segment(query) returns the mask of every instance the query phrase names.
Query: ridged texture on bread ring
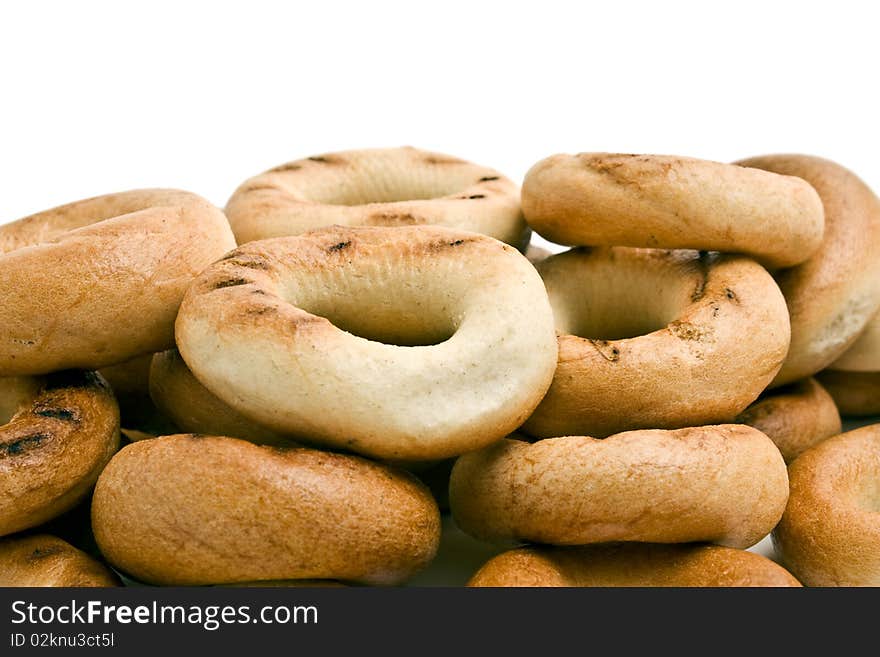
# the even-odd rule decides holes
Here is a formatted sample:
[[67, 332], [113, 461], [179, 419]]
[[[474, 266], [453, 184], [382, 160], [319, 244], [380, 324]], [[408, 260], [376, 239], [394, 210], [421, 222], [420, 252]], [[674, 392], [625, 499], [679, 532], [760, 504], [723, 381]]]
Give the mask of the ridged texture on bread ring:
[[248, 243], [205, 270], [187, 293], [177, 320], [177, 347], [193, 374], [213, 393], [246, 416], [280, 433], [380, 458], [403, 460], [440, 459], [482, 447], [516, 429], [536, 407], [552, 379], [557, 352], [552, 313], [542, 281], [527, 259], [511, 247], [489, 237], [431, 226], [390, 228], [330, 228], [298, 236]]
[[40, 374], [68, 368], [96, 369], [173, 346], [173, 324], [184, 291], [198, 272], [236, 245], [223, 212], [198, 196], [177, 190], [153, 189], [119, 193], [79, 201], [31, 216], [0, 228], [0, 363], [0, 375]]
[[830, 394], [815, 379], [811, 378], [787, 386], [770, 390], [736, 418], [737, 423], [746, 424], [763, 432], [777, 445], [787, 464], [793, 461], [800, 453], [826, 439], [839, 434], [842, 429], [841, 419], [836, 405]]
[[749, 258], [683, 251], [618, 248], [605, 249], [576, 249], [544, 260], [536, 266], [547, 287], [559, 336], [559, 358], [554, 380], [546, 396], [523, 428], [534, 436], [588, 435], [598, 437], [638, 428], [674, 428], [728, 422], [755, 400], [776, 374], [787, 353], [789, 338], [788, 312], [778, 287], [765, 269]]
[[800, 587], [799, 582], [781, 566], [758, 554], [721, 546], [700, 545], [615, 544], [571, 548], [535, 547], [521, 548], [502, 553], [485, 563], [467, 585], [473, 587]]
[[177, 350], [169, 350], [153, 355], [149, 379], [151, 396], [158, 409], [174, 422], [182, 431], [203, 434], [228, 436], [247, 440], [258, 444], [291, 445], [293, 441], [246, 418], [214, 395], [197, 380], [188, 368]]
[[849, 170], [831, 161], [806, 155], [770, 155], [739, 161], [741, 165], [803, 178], [816, 189], [823, 202], [825, 213], [825, 233], [821, 246], [815, 255], [801, 265], [778, 273], [776, 278], [788, 304], [791, 320], [791, 344], [788, 356], [772, 385], [783, 385], [812, 375], [830, 365], [850, 347], [880, 306], [880, 201], [867, 185]]
[[8, 537], [0, 540], [0, 587], [113, 587], [122, 585], [119, 579], [109, 568], [63, 540], [49, 535], [35, 535]]
[[825, 370], [817, 375], [817, 378], [833, 398], [842, 416], [858, 417], [880, 415], [880, 372], [855, 372], [832, 370]]
[[864, 372], [880, 372], [880, 312], [868, 322], [866, 327], [854, 344], [839, 358], [832, 363], [828, 369], [843, 371]]
[[875, 424], [848, 432], [830, 439], [805, 452], [789, 467], [791, 494], [785, 513], [773, 534], [774, 544], [783, 562], [806, 586], [880, 586], [880, 425]]
[[583, 153], [575, 155], [555, 155], [536, 164], [526, 175], [522, 191], [523, 212], [532, 228], [545, 238], [557, 243], [579, 246], [620, 246], [708, 250], [751, 255], [771, 267], [791, 266], [804, 261], [819, 247], [823, 232], [823, 209], [816, 192], [803, 180], [722, 163], [675, 156]]
[[94, 373], [70, 371], [46, 376], [36, 387], [40, 392], [21, 407], [9, 422], [0, 427], [0, 536], [39, 525], [71, 508], [88, 494], [101, 471], [119, 446], [119, 411], [109, 387]]
[[706, 541], [743, 549], [756, 543], [776, 525], [785, 507], [789, 489], [785, 464], [776, 446], [760, 431], [741, 425], [723, 425], [675, 430], [644, 430], [628, 432], [602, 439], [569, 436], [530, 443], [508, 439], [487, 448], [461, 456], [455, 464], [450, 481], [450, 506], [456, 523], [464, 531], [480, 539], [495, 541], [516, 540], [557, 545], [579, 545], [617, 541], [670, 543]]
[[92, 523], [98, 545], [109, 562], [140, 581], [171, 585], [194, 585], [282, 579], [335, 579], [376, 584], [399, 583], [426, 565], [436, 553], [441, 525], [436, 504], [424, 486], [406, 473], [356, 457], [300, 448], [262, 447], [235, 438], [177, 435], [134, 443], [121, 450], [102, 473], [95, 490], [92, 507]]
[[404, 147], [396, 148], [355, 150], [325, 154], [280, 165], [242, 183], [227, 203], [226, 212], [239, 244], [261, 239], [294, 235], [335, 224], [349, 226], [396, 226], [430, 224], [485, 234], [522, 249], [527, 245], [530, 233], [520, 210], [519, 190], [513, 182], [496, 171], [443, 154]]

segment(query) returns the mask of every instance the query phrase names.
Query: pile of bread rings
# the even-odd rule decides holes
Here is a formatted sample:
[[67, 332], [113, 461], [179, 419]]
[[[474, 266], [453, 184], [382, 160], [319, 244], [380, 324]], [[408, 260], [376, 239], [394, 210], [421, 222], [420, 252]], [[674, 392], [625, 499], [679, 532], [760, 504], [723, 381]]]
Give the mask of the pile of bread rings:
[[[222, 211], [194, 193], [165, 189], [134, 190], [75, 202], [0, 226], [0, 586], [113, 586], [128, 581], [159, 585], [397, 585], [426, 568], [438, 552], [442, 507], [468, 535], [508, 547], [473, 573], [471, 586], [880, 586], [880, 424], [842, 433], [841, 415], [880, 416], [880, 200], [856, 175], [834, 162], [805, 155], [764, 156], [727, 164], [682, 157], [593, 153], [554, 156], [533, 165], [520, 189], [500, 172], [432, 151], [400, 148], [329, 153], [283, 164], [242, 182]], [[747, 550], [771, 532], [779, 563]], [[553, 255], [529, 245], [531, 231], [567, 250]]]

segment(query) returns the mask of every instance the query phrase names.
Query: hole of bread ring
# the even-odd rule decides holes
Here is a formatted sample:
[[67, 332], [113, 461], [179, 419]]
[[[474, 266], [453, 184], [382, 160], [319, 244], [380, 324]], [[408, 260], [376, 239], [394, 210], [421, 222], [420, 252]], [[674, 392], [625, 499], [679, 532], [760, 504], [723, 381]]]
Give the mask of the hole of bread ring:
[[358, 286], [346, 293], [316, 298], [297, 299], [297, 307], [313, 315], [325, 318], [339, 329], [366, 340], [394, 346], [409, 347], [431, 346], [441, 344], [453, 336], [458, 327], [456, 319], [450, 311], [449, 305], [441, 299], [434, 299], [427, 303], [421, 298], [415, 286], [406, 286], [403, 294], [382, 294], [383, 303], [374, 305], [369, 312], [363, 312]]
[[[631, 269], [622, 275], [612, 260], [600, 263], [592, 276], [554, 279], [548, 290], [551, 300], [557, 295], [566, 299], [565, 303], [554, 303], [556, 326], [559, 332], [597, 341], [620, 340], [642, 336], [667, 327], [692, 303], [696, 291], [691, 280], [682, 277], [680, 272], [670, 268], [646, 269]], [[690, 257], [694, 251], [688, 251]]]
[[[615, 251], [609, 251], [610, 259], [596, 262], [590, 276], [563, 276], [547, 278], [548, 292], [554, 307], [554, 315], [558, 332], [576, 336], [598, 342], [627, 339], [646, 335], [665, 328], [674, 322], [702, 291], [699, 283], [695, 286], [691, 278], [682, 277], [680, 269], [670, 266], [630, 268], [623, 275], [615, 263]], [[682, 260], [693, 259], [696, 251], [681, 251]], [[588, 253], [590, 249], [571, 249], [572, 257], [579, 253]], [[702, 260], [711, 259], [712, 254], [703, 256]]]

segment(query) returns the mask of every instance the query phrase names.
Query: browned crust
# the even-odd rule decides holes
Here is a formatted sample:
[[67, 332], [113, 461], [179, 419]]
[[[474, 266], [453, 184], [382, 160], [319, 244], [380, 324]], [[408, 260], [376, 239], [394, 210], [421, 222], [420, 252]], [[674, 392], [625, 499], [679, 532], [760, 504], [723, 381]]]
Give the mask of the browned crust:
[[769, 391], [737, 417], [736, 421], [753, 427], [763, 432], [776, 444], [787, 463], [793, 461], [800, 453], [824, 440], [841, 432], [842, 426], [839, 412], [831, 395], [813, 377], [796, 383]]
[[70, 368], [94, 369], [119, 363], [136, 356], [172, 347], [174, 318], [186, 288], [199, 271], [234, 246], [234, 238], [221, 211], [198, 196], [176, 190], [138, 190], [88, 199], [36, 214], [0, 228], [0, 296], [5, 302], [0, 328], [0, 376], [40, 374]]
[[376, 584], [398, 583], [426, 565], [436, 553], [440, 530], [439, 511], [426, 488], [406, 473], [356, 457], [299, 448], [263, 447], [229, 437], [176, 435], [136, 443], [122, 449], [101, 474], [93, 499], [92, 519], [96, 540], [103, 554], [119, 569], [144, 582], [175, 585], [191, 585], [289, 579], [335, 579]]
[[458, 527], [475, 537], [493, 541], [515, 540], [558, 545], [580, 545], [618, 541], [673, 543], [704, 541], [741, 548], [755, 544], [775, 526], [785, 507], [788, 491], [785, 463], [775, 445], [759, 431], [742, 425], [721, 425], [667, 431], [644, 430], [621, 433], [602, 440], [576, 436], [547, 439], [531, 443], [507, 439], [498, 444], [460, 457], [454, 466], [450, 482], [450, 505]]
[[[583, 303], [583, 295], [574, 287], [576, 298], [566, 292], [554, 292], [554, 279], [568, 281], [579, 276], [616, 276], [625, 282], [636, 270], [654, 274], [661, 270], [674, 272], [676, 283], [692, 292], [682, 309], [671, 308], [677, 317], [665, 327], [647, 334], [618, 340], [591, 339], [561, 332], [557, 316], [559, 356], [553, 384], [522, 430], [538, 438], [571, 435], [607, 436], [622, 431], [643, 428], [676, 428], [730, 422], [759, 396], [776, 374], [787, 353], [789, 337], [787, 310], [783, 298], [769, 273], [751, 259], [732, 256], [700, 256], [695, 252], [621, 248], [601, 249], [577, 249], [545, 259], [537, 267], [547, 285], [554, 308]], [[627, 296], [645, 294], [640, 288]]]
[[778, 273], [777, 281], [786, 299], [790, 314], [792, 335], [789, 355], [772, 385], [783, 385], [812, 375], [829, 366], [851, 346], [880, 306], [880, 201], [867, 185], [852, 172], [838, 164], [821, 158], [803, 155], [787, 154], [762, 156], [740, 161], [741, 165], [802, 178], [814, 187], [822, 200], [825, 216], [825, 233], [819, 250], [803, 264]]
[[113, 587], [122, 585], [119, 579], [108, 567], [64, 541], [53, 536], [41, 534], [39, 535], [7, 537], [0, 540], [0, 586], [9, 587]]
[[484, 564], [467, 585], [473, 587], [800, 587], [800, 583], [782, 567], [758, 554], [720, 546], [702, 545], [617, 544], [573, 548], [531, 547], [517, 549], [500, 554]]
[[[748, 254], [775, 268], [801, 263], [818, 248], [822, 235], [823, 222], [822, 205], [815, 191], [802, 180], [717, 162], [677, 156], [604, 153], [557, 154], [535, 164], [526, 175], [522, 191], [523, 212], [533, 229], [551, 242], [576, 246], [622, 246], [656, 248], [686, 248]], [[773, 227], [769, 236], [767, 226]]]
[[783, 563], [807, 586], [880, 586], [880, 432], [880, 425], [874, 424], [828, 439], [804, 453], [789, 466], [791, 493], [785, 513], [773, 533], [774, 543]]
[[105, 382], [95, 373], [70, 371], [51, 375], [46, 378], [40, 393], [0, 429], [0, 536], [39, 525], [71, 508], [88, 494], [103, 468], [119, 446], [119, 413], [114, 397]]

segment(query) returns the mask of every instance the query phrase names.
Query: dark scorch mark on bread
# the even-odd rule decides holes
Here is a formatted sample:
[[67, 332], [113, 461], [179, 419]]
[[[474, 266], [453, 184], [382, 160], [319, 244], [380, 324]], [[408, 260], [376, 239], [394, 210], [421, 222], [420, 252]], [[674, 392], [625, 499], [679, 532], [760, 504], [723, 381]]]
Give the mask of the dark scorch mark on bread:
[[246, 279], [237, 277], [224, 280], [217, 282], [212, 285], [213, 290], [220, 289], [230, 287], [244, 285], [252, 283]]
[[290, 162], [280, 165], [268, 170], [267, 173], [283, 172], [300, 170], [303, 165], [295, 162]]
[[71, 409], [54, 407], [44, 407], [35, 409], [33, 414], [43, 417], [55, 419], [68, 422], [77, 422], [78, 420], [77, 413]]
[[50, 439], [49, 434], [38, 432], [17, 439], [9, 443], [0, 446], [0, 458], [11, 456], [17, 456], [31, 448], [36, 447]]

